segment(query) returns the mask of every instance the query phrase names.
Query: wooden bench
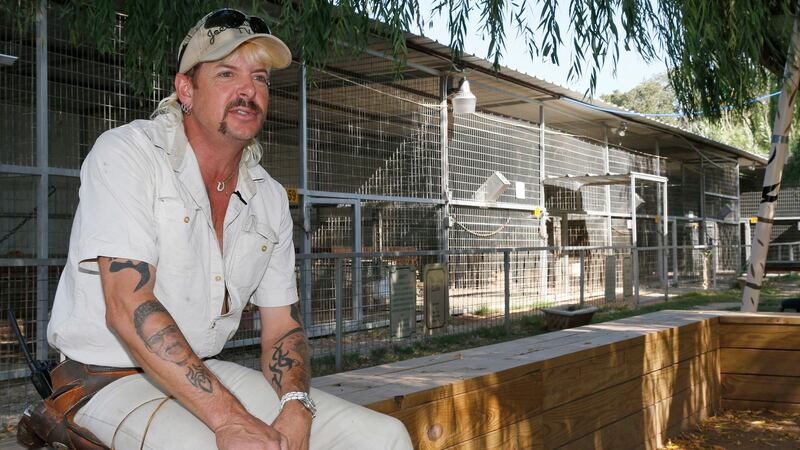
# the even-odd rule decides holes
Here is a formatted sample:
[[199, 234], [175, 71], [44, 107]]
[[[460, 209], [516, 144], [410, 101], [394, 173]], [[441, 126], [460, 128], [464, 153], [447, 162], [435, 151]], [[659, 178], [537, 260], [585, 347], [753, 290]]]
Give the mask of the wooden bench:
[[558, 448], [656, 448], [665, 444], [667, 438], [724, 408], [766, 407], [800, 411], [800, 352], [800, 314], [747, 314], [713, 311], [664, 311], [637, 317], [550, 333], [485, 347], [405, 361], [317, 378], [313, 386], [348, 400], [397, 417], [406, 425], [417, 448], [499, 449]]

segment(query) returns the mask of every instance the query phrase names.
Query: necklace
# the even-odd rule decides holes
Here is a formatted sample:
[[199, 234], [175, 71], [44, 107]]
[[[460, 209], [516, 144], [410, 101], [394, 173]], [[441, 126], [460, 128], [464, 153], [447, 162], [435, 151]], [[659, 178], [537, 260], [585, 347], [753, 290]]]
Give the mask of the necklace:
[[225, 190], [225, 186], [228, 181], [230, 181], [233, 176], [235, 172], [236, 171], [232, 171], [230, 175], [225, 179], [217, 182], [216, 191], [218, 192], [222, 192]]

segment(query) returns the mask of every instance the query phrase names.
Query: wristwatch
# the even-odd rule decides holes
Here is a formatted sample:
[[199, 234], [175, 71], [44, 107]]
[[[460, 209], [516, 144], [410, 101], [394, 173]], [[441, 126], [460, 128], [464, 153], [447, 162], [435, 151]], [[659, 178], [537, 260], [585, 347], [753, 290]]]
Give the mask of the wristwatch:
[[286, 403], [292, 400], [296, 400], [301, 402], [304, 407], [310, 411], [312, 415], [312, 420], [316, 415], [317, 411], [317, 407], [313, 401], [310, 397], [308, 393], [304, 392], [296, 391], [286, 393], [281, 397], [280, 402], [279, 412], [282, 411]]

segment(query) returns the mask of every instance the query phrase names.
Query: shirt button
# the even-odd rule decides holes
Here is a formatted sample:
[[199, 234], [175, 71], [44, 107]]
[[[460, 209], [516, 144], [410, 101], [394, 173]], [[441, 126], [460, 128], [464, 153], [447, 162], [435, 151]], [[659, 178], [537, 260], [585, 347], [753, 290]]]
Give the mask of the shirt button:
[[262, 245], [261, 247], [261, 251], [264, 252], [266, 252], [267, 248], [267, 246], [266, 245]]
[[186, 222], [187, 224], [190, 222], [190, 218], [187, 216], [185, 216], [183, 220], [185, 224]]
[[213, 279], [218, 282], [222, 280], [222, 277], [218, 275]]

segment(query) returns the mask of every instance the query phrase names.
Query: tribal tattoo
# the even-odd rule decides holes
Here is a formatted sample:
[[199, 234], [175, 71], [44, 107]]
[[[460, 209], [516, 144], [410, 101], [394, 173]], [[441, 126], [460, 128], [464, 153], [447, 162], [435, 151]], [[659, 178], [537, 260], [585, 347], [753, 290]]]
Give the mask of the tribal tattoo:
[[137, 291], [147, 284], [150, 280], [149, 264], [143, 262], [139, 262], [134, 264], [134, 262], [130, 260], [125, 260], [121, 262], [117, 258], [112, 258], [109, 270], [114, 273], [119, 272], [125, 269], [133, 269], [140, 274], [140, 279], [133, 292]]
[[292, 304], [290, 308], [290, 310], [291, 318], [296, 322], [302, 327], [303, 327], [303, 323], [299, 307], [297, 301], [296, 303]]
[[306, 391], [310, 382], [310, 378], [306, 369], [309, 358], [309, 352], [307, 343], [301, 327], [297, 327], [290, 330], [277, 340], [268, 367], [272, 375], [271, 382], [279, 393], [283, 388], [284, 382], [284, 376], [296, 366], [294, 380], [297, 384], [297, 389]]
[[284, 373], [284, 369], [289, 369], [290, 371], [297, 361], [289, 357], [289, 350], [283, 351], [283, 342], [274, 347], [272, 358], [273, 363], [269, 365], [269, 369], [273, 373], [272, 382], [278, 389], [282, 389], [282, 381]]
[[211, 393], [213, 392], [213, 386], [211, 380], [202, 364], [191, 364], [188, 368], [186, 375], [186, 377], [192, 385], [206, 392]]

